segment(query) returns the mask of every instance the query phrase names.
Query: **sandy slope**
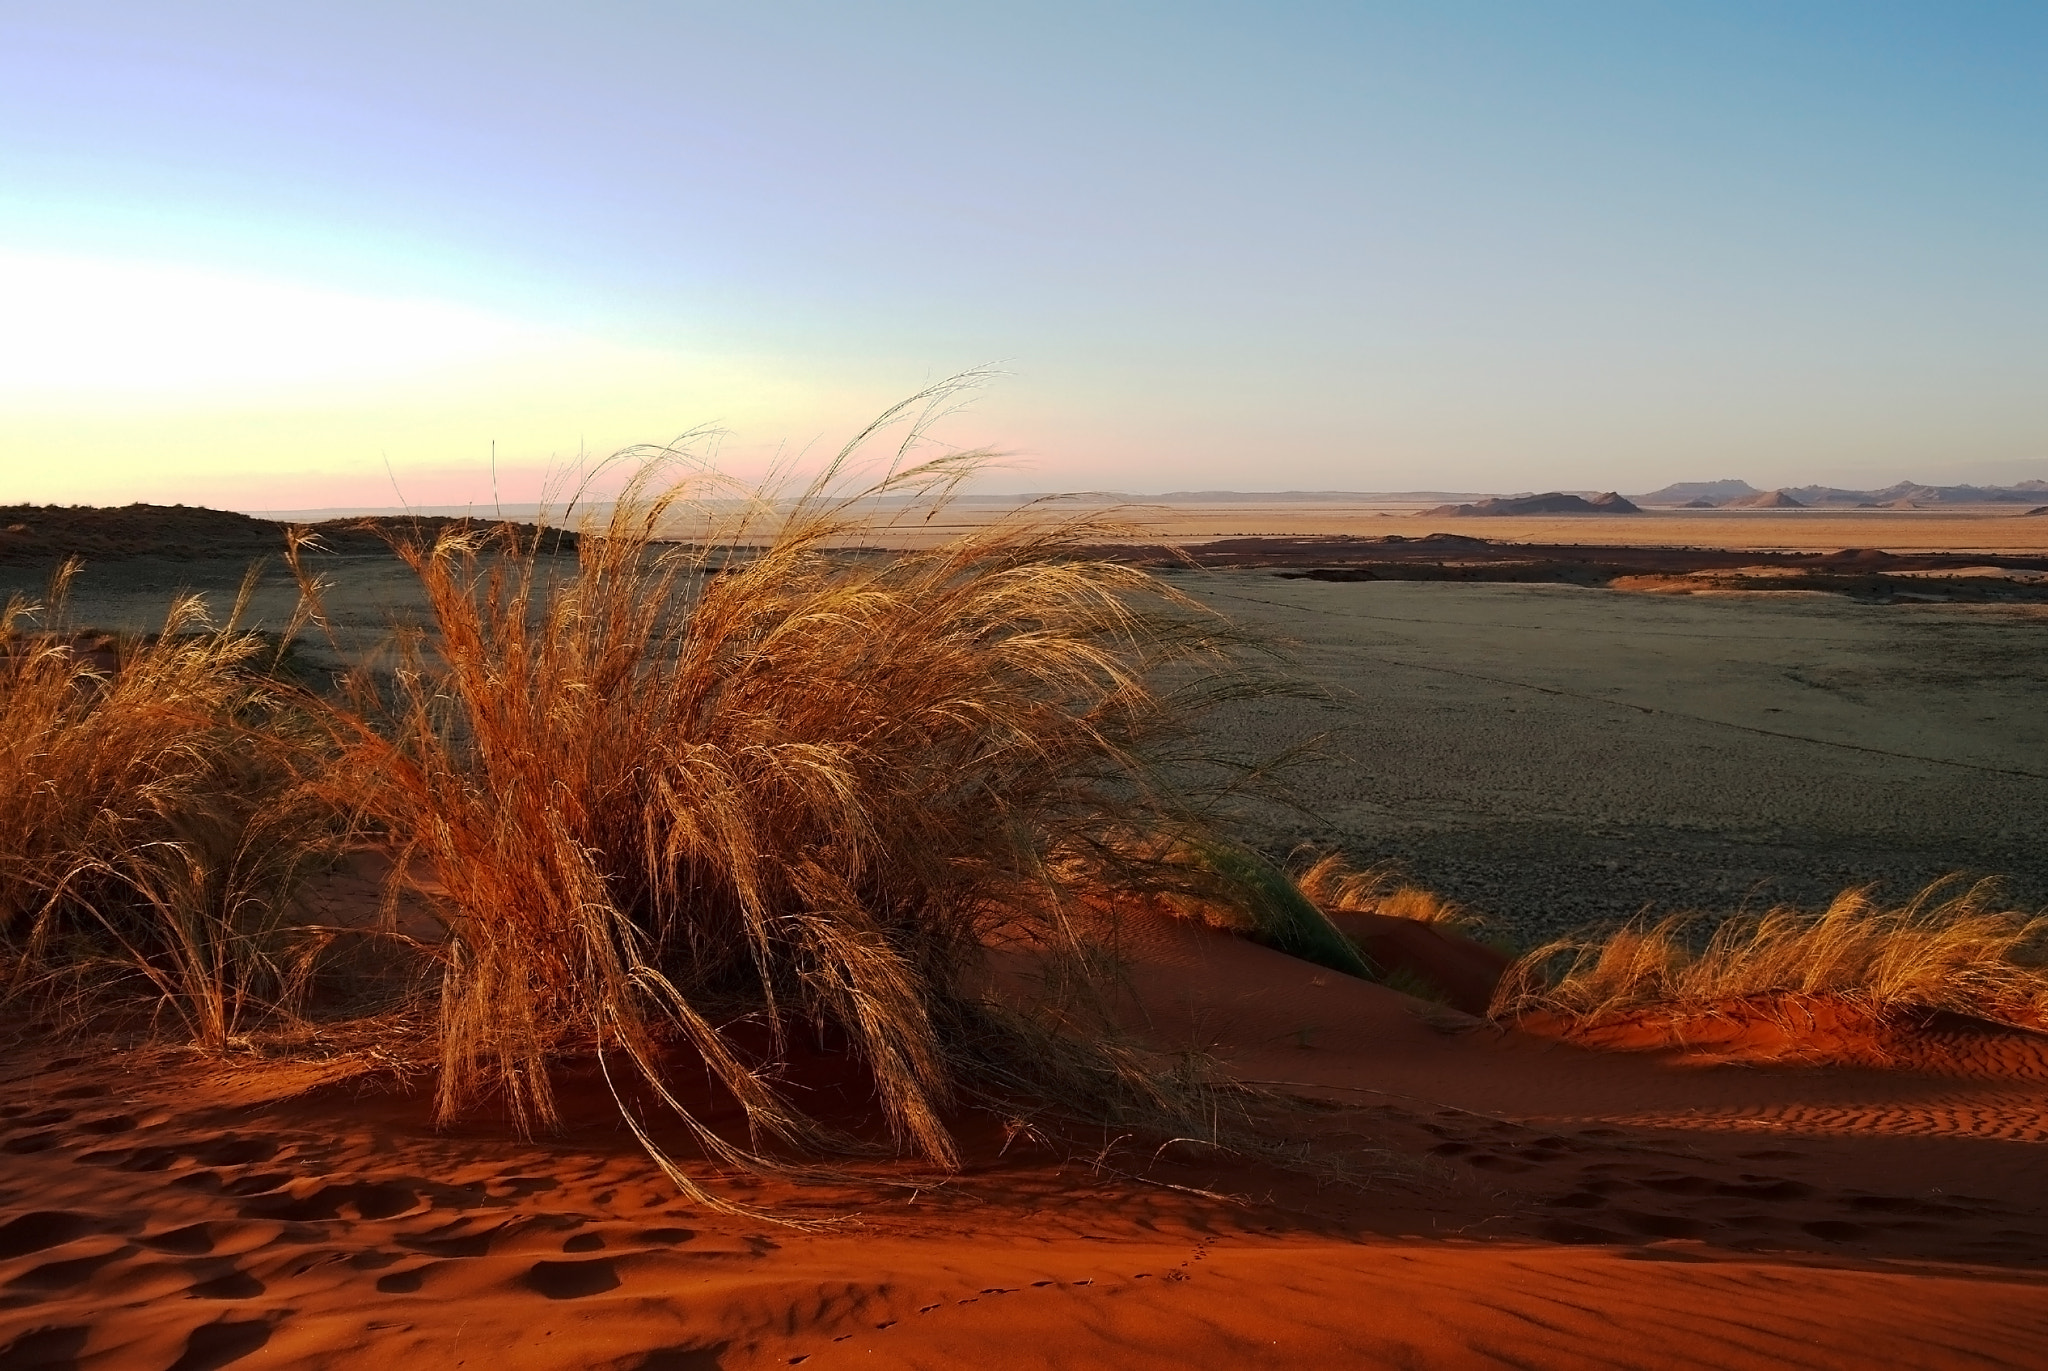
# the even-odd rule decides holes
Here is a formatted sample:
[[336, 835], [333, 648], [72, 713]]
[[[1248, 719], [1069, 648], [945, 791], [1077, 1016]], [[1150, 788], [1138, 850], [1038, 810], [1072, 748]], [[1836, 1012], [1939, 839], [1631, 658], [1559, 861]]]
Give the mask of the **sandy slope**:
[[518, 1144], [483, 1124], [434, 1133], [420, 1089], [303, 1088], [319, 1074], [280, 1065], [208, 1066], [160, 1053], [106, 1061], [18, 1054], [0, 1096], [0, 1367], [434, 1366], [545, 1367], [1429, 1365], [1549, 1367], [2037, 1365], [2048, 1326], [2048, 1198], [2042, 1191], [2048, 1088], [2006, 1068], [2040, 1054], [2034, 1039], [1913, 1072], [1701, 1068], [1638, 1055], [1597, 1054], [1471, 1026], [1463, 1017], [1199, 928], [1133, 917], [1123, 929], [1131, 992], [1121, 1011], [1164, 1043], [1211, 1053], [1240, 1077], [1310, 1100], [1267, 1121], [1308, 1158], [1347, 1159], [1355, 1185], [1178, 1145], [1155, 1157], [1129, 1142], [1048, 1148], [992, 1117], [963, 1119], [973, 1162], [950, 1180], [887, 1164], [833, 1183], [727, 1182], [727, 1194], [832, 1226], [809, 1232], [684, 1206], [584, 1083], [582, 1124], [563, 1137]]

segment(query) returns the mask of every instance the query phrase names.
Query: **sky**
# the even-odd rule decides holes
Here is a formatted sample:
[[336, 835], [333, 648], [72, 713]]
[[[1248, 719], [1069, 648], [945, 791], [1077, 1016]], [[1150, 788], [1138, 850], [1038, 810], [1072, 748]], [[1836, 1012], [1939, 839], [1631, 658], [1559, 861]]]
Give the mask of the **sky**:
[[529, 499], [591, 455], [711, 429], [695, 449], [743, 478], [820, 460], [887, 405], [961, 370], [995, 371], [933, 441], [1008, 453], [986, 490], [1648, 490], [1669, 481], [1740, 476], [1759, 486], [2048, 478], [2048, 7], [2035, 3], [1772, 3], [1034, 4], [250, 3], [0, 2], [0, 503], [172, 501], [254, 510], [484, 501]]

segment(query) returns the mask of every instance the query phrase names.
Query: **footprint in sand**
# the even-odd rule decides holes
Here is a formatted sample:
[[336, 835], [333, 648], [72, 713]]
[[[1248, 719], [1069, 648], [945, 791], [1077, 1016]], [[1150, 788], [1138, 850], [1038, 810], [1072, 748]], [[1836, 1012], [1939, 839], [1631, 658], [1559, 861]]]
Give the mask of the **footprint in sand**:
[[217, 1243], [221, 1225], [209, 1222], [198, 1222], [140, 1239], [145, 1245], [160, 1251], [177, 1255], [201, 1256], [212, 1252]]
[[44, 1263], [10, 1280], [6, 1287], [11, 1290], [57, 1291], [74, 1288], [85, 1283], [103, 1267], [121, 1258], [134, 1254], [137, 1249], [130, 1245], [109, 1251], [67, 1260]]
[[290, 1222], [304, 1222], [340, 1219], [344, 1209], [350, 1209], [362, 1220], [379, 1220], [395, 1217], [418, 1207], [422, 1202], [417, 1192], [408, 1186], [392, 1183], [345, 1182], [324, 1185], [304, 1197], [293, 1197], [288, 1194], [260, 1195], [241, 1207], [243, 1217], [274, 1219]]
[[662, 1348], [651, 1351], [634, 1367], [632, 1371], [719, 1371], [730, 1343], [719, 1343], [707, 1346]]
[[1676, 1215], [1657, 1214], [1625, 1209], [1611, 1211], [1613, 1217], [1621, 1222], [1633, 1233], [1654, 1238], [1685, 1238], [1696, 1237], [1708, 1231], [1713, 1226], [1705, 1222]]
[[109, 1167], [128, 1172], [157, 1172], [169, 1169], [180, 1154], [176, 1148], [165, 1146], [148, 1146], [137, 1148], [119, 1148], [99, 1150], [81, 1155], [78, 1159], [83, 1164]]
[[1800, 1227], [1809, 1234], [1828, 1242], [1853, 1242], [1868, 1236], [1871, 1230], [1865, 1225], [1840, 1220], [1818, 1220], [1804, 1223]]
[[67, 1122], [74, 1116], [71, 1109], [55, 1108], [42, 1110], [33, 1114], [15, 1120], [15, 1126], [22, 1128], [38, 1128]]
[[0, 1259], [22, 1256], [66, 1243], [99, 1229], [99, 1225], [86, 1216], [68, 1211], [32, 1211], [0, 1225]]
[[582, 1261], [536, 1261], [522, 1279], [528, 1288], [550, 1300], [565, 1300], [589, 1297], [615, 1289], [621, 1284], [613, 1260], [607, 1258]]
[[256, 1321], [229, 1322], [224, 1321], [199, 1326], [189, 1336], [183, 1353], [166, 1371], [216, 1371], [259, 1350], [270, 1340], [271, 1326], [268, 1322]]
[[638, 1241], [645, 1244], [659, 1246], [672, 1246], [681, 1245], [693, 1241], [697, 1235], [694, 1230], [678, 1227], [662, 1227], [643, 1230], [636, 1236]]
[[1608, 1244], [1625, 1241], [1624, 1236], [1615, 1231], [1571, 1220], [1551, 1219], [1538, 1226], [1537, 1233], [1549, 1242], [1572, 1245]]
[[1465, 1164], [1484, 1170], [1507, 1174], [1520, 1174], [1535, 1169], [1532, 1163], [1515, 1158], [1481, 1152], [1462, 1157]]
[[517, 1225], [500, 1224], [474, 1231], [468, 1231], [469, 1219], [459, 1219], [420, 1235], [401, 1239], [405, 1246], [416, 1252], [442, 1258], [472, 1259], [488, 1255], [499, 1237], [509, 1230], [516, 1230]]
[[187, 1295], [192, 1298], [222, 1300], [241, 1300], [254, 1298], [266, 1292], [266, 1284], [239, 1268], [231, 1268], [221, 1274], [195, 1284], [188, 1289]]
[[82, 1325], [32, 1329], [0, 1346], [0, 1366], [21, 1371], [51, 1371], [74, 1366], [91, 1330]]
[[200, 1164], [208, 1166], [238, 1166], [270, 1161], [282, 1149], [275, 1140], [228, 1136], [191, 1149], [189, 1154]]
[[394, 1294], [409, 1294], [418, 1292], [422, 1287], [425, 1277], [424, 1273], [440, 1263], [430, 1263], [422, 1266], [381, 1276], [375, 1283], [375, 1289], [381, 1293]]
[[1724, 1183], [1716, 1186], [1713, 1191], [1717, 1196], [1775, 1201], [1786, 1201], [1807, 1198], [1817, 1193], [1814, 1187], [1795, 1181], [1758, 1176], [1743, 1175], [1739, 1183]]

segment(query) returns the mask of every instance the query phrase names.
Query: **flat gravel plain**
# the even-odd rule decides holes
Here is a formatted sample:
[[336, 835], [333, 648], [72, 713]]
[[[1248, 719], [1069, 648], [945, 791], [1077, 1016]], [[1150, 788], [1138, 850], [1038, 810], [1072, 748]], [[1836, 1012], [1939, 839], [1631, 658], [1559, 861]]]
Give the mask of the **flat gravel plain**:
[[1235, 570], [1178, 574], [1176, 584], [1247, 627], [1286, 644], [1296, 672], [1317, 687], [1317, 698], [1247, 702], [1218, 720], [1219, 737], [1261, 752], [1321, 740], [1289, 779], [1306, 814], [1262, 810], [1260, 842], [1276, 852], [1303, 841], [1341, 850], [1358, 862], [1398, 859], [1417, 881], [1480, 910], [1500, 934], [1524, 943], [1650, 911], [1720, 913], [1773, 902], [1821, 903], [1845, 887], [1872, 883], [1896, 897], [1950, 873], [2002, 877], [2015, 904], [2048, 908], [2048, 616], [2039, 609], [1873, 604], [1810, 593], [1655, 595], [1548, 585], [1317, 582]]

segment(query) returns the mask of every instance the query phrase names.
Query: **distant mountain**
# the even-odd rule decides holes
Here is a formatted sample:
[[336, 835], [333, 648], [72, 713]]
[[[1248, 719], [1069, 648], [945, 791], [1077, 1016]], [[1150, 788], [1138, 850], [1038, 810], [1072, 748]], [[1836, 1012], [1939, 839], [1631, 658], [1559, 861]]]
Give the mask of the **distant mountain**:
[[1522, 497], [1486, 499], [1470, 503], [1440, 505], [1425, 512], [1425, 516], [1478, 517], [1504, 517], [1538, 515], [1615, 514], [1640, 513], [1639, 507], [1612, 491], [1588, 499], [1574, 494], [1550, 492]]
[[1934, 486], [1908, 481], [1902, 481], [1880, 490], [1859, 491], [1819, 486], [1793, 488], [1788, 492], [1808, 505], [1896, 505], [1902, 501], [1914, 506], [1928, 504], [2034, 504], [2048, 488], [2048, 481], [2035, 480], [2008, 487], [1963, 485]]
[[1156, 503], [1270, 503], [1305, 502], [1366, 503], [1414, 503], [1481, 500], [1492, 497], [1480, 492], [1422, 491], [1376, 492], [1330, 490], [1314, 491], [1291, 490], [1281, 491], [1185, 490], [1153, 495], [1135, 495], [1126, 497], [1136, 501]]
[[1703, 501], [1709, 506], [1716, 506], [1732, 500], [1761, 493], [1747, 482], [1739, 479], [1724, 479], [1711, 481], [1675, 483], [1649, 493], [1631, 497], [1639, 505], [1700, 507], [1697, 502]]
[[[1719, 507], [1734, 508], [1848, 507], [1909, 508], [1933, 504], [2036, 504], [2048, 491], [2048, 480], [2027, 480], [2011, 486], [1931, 486], [1905, 480], [1880, 490], [1858, 490], [1814, 485], [1764, 492], [1741, 480], [1725, 479], [1713, 481], [1672, 483], [1656, 491], [1632, 497], [1638, 505], [1689, 508]], [[1763, 497], [1786, 496], [1792, 503]]]

